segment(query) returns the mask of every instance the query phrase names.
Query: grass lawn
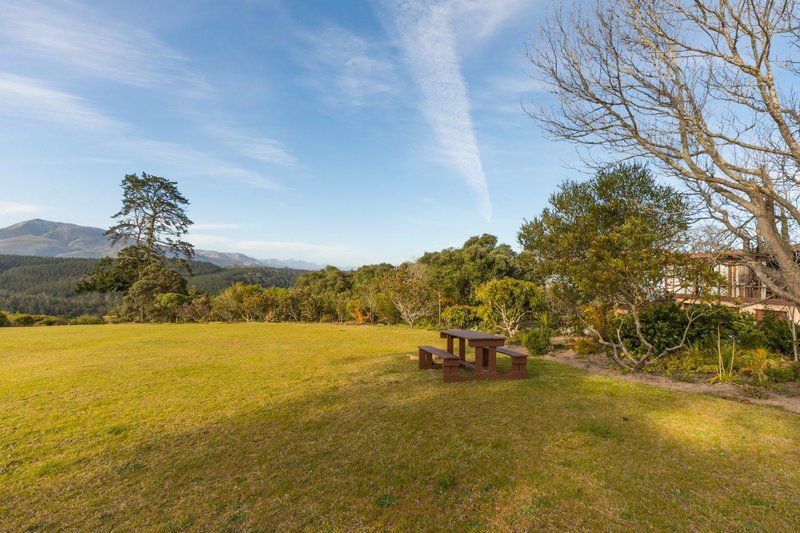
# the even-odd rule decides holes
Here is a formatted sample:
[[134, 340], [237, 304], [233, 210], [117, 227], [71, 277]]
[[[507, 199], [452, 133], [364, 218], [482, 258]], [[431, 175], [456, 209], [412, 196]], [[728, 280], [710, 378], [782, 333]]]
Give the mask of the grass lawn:
[[439, 371], [420, 371], [408, 357], [420, 343], [440, 343], [435, 333], [396, 327], [285, 324], [131, 325], [0, 329], [0, 530], [41, 529], [310, 529], [389, 528], [435, 530], [552, 528], [609, 529], [796, 530], [800, 522], [800, 417], [783, 411], [631, 383], [533, 359], [528, 380], [443, 384]]

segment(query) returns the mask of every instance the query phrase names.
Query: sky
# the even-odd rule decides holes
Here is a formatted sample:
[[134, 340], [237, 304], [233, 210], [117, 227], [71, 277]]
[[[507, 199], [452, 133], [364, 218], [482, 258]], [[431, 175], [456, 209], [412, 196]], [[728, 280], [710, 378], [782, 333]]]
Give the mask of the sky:
[[298, 259], [341, 266], [412, 260], [425, 252], [459, 245], [472, 235], [491, 233], [513, 245], [522, 220], [536, 216], [561, 180], [577, 177], [575, 147], [547, 139], [521, 106], [546, 103], [548, 96], [523, 54], [545, 13], [547, 0], [436, 0], [314, 1], [308, 0], [74, 1], [0, 0], [0, 226], [35, 217], [107, 228], [120, 205], [120, 182], [124, 174], [146, 172], [174, 180], [191, 203], [187, 212], [195, 223], [187, 239], [199, 248], [242, 253], [258, 258]]

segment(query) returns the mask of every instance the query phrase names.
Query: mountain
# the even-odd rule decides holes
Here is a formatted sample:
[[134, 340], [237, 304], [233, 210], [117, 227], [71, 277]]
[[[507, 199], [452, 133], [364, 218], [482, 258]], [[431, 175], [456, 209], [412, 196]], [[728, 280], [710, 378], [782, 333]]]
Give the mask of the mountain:
[[109, 242], [102, 229], [49, 221], [38, 219], [33, 219], [0, 229], [0, 254], [10, 254], [59, 257], [82, 257], [93, 258], [105, 256], [110, 250]]
[[[97, 258], [113, 253], [103, 229], [38, 219], [34, 219], [15, 224], [5, 228], [0, 228], [0, 254], [57, 257]], [[195, 260], [214, 264], [223, 267], [252, 267], [263, 266], [304, 270], [318, 270], [324, 266], [298, 260], [256, 259], [243, 254], [197, 249]]]

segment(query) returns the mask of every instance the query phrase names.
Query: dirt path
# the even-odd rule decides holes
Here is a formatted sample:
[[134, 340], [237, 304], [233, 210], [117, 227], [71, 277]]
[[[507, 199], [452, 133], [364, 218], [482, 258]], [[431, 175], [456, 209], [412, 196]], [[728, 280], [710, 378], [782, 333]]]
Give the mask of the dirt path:
[[687, 382], [677, 381], [664, 376], [642, 373], [624, 373], [614, 367], [603, 357], [585, 357], [577, 358], [573, 350], [555, 350], [551, 355], [543, 356], [544, 360], [556, 362], [589, 371], [596, 374], [611, 376], [630, 381], [676, 390], [707, 394], [744, 403], [750, 403], [780, 407], [792, 412], [800, 414], [800, 397], [782, 395], [773, 391], [765, 390], [769, 397], [764, 398], [756, 398], [746, 395], [743, 388], [734, 384], [720, 383], [713, 384], [702, 382]]

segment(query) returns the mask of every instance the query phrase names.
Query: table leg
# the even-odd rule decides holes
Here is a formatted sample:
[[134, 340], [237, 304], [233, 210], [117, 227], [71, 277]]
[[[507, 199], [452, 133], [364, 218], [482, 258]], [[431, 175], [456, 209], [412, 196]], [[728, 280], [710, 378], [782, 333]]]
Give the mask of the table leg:
[[487, 354], [486, 360], [487, 359], [486, 365], [490, 374], [497, 374], [496, 365], [496, 346], [491, 346], [486, 348], [484, 353]]
[[483, 362], [483, 347], [475, 347], [475, 363], [474, 361], [475, 368], [475, 372], [479, 372], [482, 371], [484, 363]]
[[465, 339], [459, 339], [459, 356], [461, 360], [465, 360]]
[[453, 354], [454, 352], [453, 341], [453, 337], [449, 337], [448, 335], [447, 340], [447, 352]]

